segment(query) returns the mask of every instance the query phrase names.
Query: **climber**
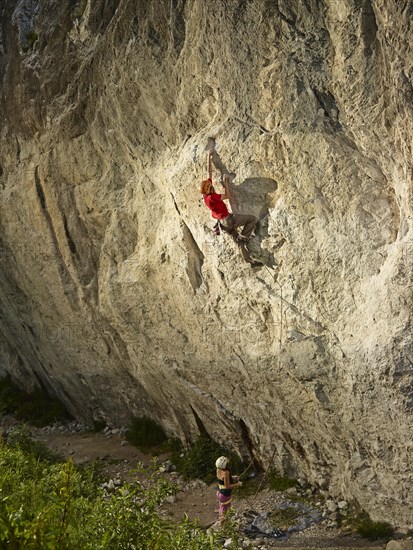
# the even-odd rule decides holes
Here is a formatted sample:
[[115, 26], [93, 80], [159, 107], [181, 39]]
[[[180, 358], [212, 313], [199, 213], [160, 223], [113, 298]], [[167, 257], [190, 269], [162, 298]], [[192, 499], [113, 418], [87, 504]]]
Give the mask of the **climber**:
[[[216, 193], [212, 181], [212, 166], [211, 164], [213, 153], [208, 150], [208, 178], [202, 181], [200, 189], [204, 201], [206, 205], [212, 212], [212, 217], [217, 220], [222, 229], [232, 235], [239, 244], [246, 244], [250, 238], [257, 222], [257, 218], [253, 215], [235, 214], [229, 212], [227, 206], [223, 201], [227, 199], [231, 199], [231, 195], [229, 187], [229, 174], [223, 174], [223, 185], [225, 190], [224, 194]], [[236, 231], [236, 227], [243, 227], [241, 234]]]
[[216, 494], [219, 502], [219, 525], [221, 526], [225, 512], [231, 508], [232, 498], [232, 489], [236, 487], [241, 487], [243, 482], [239, 481], [239, 476], [232, 476], [230, 471], [227, 466], [231, 460], [223, 455], [217, 459], [215, 464], [216, 468], [216, 473], [218, 484], [218, 490]]

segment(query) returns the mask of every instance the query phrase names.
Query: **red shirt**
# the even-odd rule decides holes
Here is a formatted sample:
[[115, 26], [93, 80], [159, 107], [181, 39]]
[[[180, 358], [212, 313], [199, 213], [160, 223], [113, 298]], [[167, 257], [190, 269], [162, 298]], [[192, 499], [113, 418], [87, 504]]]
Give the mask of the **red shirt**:
[[226, 205], [221, 198], [221, 195], [216, 193], [210, 193], [212, 194], [202, 196], [206, 205], [212, 212], [212, 217], [220, 220], [226, 218], [229, 214], [229, 212]]

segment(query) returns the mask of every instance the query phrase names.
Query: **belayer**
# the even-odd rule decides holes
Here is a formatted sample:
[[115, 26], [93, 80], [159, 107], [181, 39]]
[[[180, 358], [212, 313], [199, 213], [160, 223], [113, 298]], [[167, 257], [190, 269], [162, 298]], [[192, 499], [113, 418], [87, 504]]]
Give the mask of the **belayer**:
[[218, 487], [216, 495], [219, 502], [219, 524], [221, 525], [224, 518], [224, 514], [231, 508], [232, 502], [232, 489], [236, 487], [241, 487], [243, 482], [239, 481], [239, 476], [232, 475], [228, 467], [230, 460], [226, 456], [221, 456], [215, 462]]

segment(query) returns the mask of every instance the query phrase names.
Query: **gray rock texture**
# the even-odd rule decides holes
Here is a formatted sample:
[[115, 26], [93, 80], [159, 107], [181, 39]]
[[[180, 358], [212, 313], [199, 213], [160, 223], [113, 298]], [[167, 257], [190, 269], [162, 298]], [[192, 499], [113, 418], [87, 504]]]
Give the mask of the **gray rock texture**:
[[[79, 421], [98, 419], [121, 425], [132, 415], [148, 414], [188, 444], [202, 431], [262, 464], [326, 489], [334, 499], [357, 500], [375, 520], [386, 520], [404, 529], [412, 528], [413, 371], [412, 318], [413, 233], [412, 228], [412, 125], [413, 3], [395, 0], [163, 1], [4, 1], [1, 10], [1, 111], [0, 190], [1, 256], [0, 292], [2, 345], [0, 369], [29, 389], [39, 384], [63, 400]], [[213, 236], [211, 215], [201, 203], [198, 185], [206, 175], [205, 146], [210, 135], [217, 139], [217, 151], [227, 168], [235, 172], [232, 211], [257, 214], [261, 224], [251, 247], [269, 266], [251, 270], [230, 238]]]
[[386, 550], [413, 550], [413, 540], [409, 540], [397, 541], [393, 540], [388, 543], [386, 547]]

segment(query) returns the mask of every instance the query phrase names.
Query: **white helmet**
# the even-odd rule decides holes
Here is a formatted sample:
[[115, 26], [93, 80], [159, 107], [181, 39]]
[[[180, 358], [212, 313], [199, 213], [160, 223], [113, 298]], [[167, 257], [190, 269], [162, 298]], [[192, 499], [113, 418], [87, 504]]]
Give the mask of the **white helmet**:
[[228, 457], [222, 456], [216, 460], [215, 465], [217, 469], [225, 469], [229, 461]]

